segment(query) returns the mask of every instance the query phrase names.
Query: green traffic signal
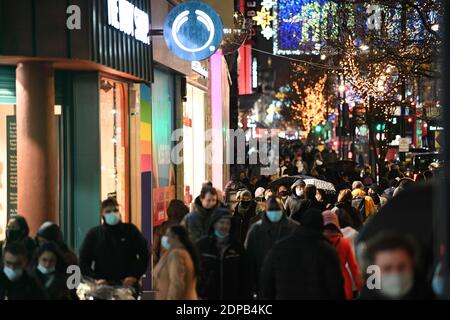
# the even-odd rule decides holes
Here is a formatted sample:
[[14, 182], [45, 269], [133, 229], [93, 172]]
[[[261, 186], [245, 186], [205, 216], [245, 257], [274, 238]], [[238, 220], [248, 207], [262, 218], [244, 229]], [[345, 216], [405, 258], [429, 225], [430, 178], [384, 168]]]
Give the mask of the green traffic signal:
[[322, 132], [322, 128], [323, 129], [321, 125], [319, 125], [315, 127], [315, 132], [318, 133]]

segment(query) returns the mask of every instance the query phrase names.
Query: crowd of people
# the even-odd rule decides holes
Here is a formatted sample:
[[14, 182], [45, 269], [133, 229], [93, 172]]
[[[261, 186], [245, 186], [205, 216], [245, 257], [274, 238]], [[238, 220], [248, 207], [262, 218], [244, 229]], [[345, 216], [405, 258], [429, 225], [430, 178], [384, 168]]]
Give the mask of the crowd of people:
[[[34, 237], [30, 238], [26, 220], [20, 216], [13, 217], [8, 223], [5, 241], [1, 244], [2, 270], [0, 274], [0, 299], [77, 299], [76, 291], [67, 287], [67, 266], [78, 265], [84, 277], [94, 278], [97, 284], [118, 285], [133, 288], [138, 294], [142, 287], [142, 279], [152, 261], [155, 298], [159, 300], [298, 299], [417, 299], [434, 297], [431, 287], [416, 280], [418, 247], [404, 235], [381, 233], [366, 243], [363, 251], [358, 252], [357, 245], [358, 234], [386, 203], [414, 184], [433, 178], [433, 171], [414, 177], [406, 177], [396, 164], [391, 164], [385, 176], [385, 185], [372, 181], [370, 169], [363, 167], [355, 180], [355, 171], [338, 172], [337, 179], [328, 173], [325, 165], [336, 161], [329, 148], [315, 153], [308, 149], [306, 153], [286, 156], [275, 176], [251, 176], [251, 170], [242, 170], [232, 177], [222, 193], [209, 182], [205, 182], [200, 194], [189, 207], [180, 200], [172, 200], [167, 210], [168, 220], [154, 229], [151, 254], [147, 241], [135, 225], [122, 222], [119, 205], [114, 199], [106, 199], [101, 206], [102, 224], [90, 230], [85, 237], [78, 256], [64, 243], [62, 231], [55, 223], [45, 222]], [[381, 287], [375, 290], [368, 287], [366, 269], [367, 265], [378, 265], [381, 270]], [[302, 174], [333, 182], [335, 191], [324, 190], [312, 183], [307, 183]], [[294, 176], [291, 184], [276, 183], [286, 176]]]

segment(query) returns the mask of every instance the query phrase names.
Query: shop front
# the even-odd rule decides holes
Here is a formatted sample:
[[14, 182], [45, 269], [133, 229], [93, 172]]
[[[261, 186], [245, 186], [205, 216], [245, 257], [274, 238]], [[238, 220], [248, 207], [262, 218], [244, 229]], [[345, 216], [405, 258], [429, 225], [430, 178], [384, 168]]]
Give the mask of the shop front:
[[[0, 14], [0, 239], [4, 237], [6, 221], [16, 213], [27, 217], [32, 236], [44, 221], [55, 221], [61, 225], [68, 243], [75, 248], [79, 247], [89, 229], [101, 222], [100, 205], [103, 198], [116, 197], [120, 205], [123, 219], [134, 223], [139, 227], [152, 216], [150, 209], [141, 199], [142, 189], [151, 183], [149, 173], [151, 169], [143, 164], [150, 153], [143, 142], [147, 137], [141, 134], [141, 128], [148, 124], [147, 114], [151, 111], [152, 50], [148, 33], [150, 10], [148, 1], [126, 0], [128, 9], [133, 8], [134, 15], [126, 16], [131, 10], [122, 10], [114, 0], [77, 1], [82, 13], [79, 29], [67, 29], [68, 18], [66, 2], [40, 1], [39, 6], [34, 6], [32, 1], [3, 0]], [[125, 28], [129, 19], [134, 22], [131, 29]]]

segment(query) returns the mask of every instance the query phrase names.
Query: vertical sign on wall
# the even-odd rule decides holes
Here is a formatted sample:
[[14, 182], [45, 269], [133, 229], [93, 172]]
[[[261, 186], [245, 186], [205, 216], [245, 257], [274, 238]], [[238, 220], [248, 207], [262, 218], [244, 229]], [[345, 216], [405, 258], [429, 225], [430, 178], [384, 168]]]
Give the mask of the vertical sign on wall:
[[7, 132], [7, 178], [7, 220], [17, 215], [17, 139], [16, 120], [15, 116], [7, 116], [7, 124], [6, 128]]

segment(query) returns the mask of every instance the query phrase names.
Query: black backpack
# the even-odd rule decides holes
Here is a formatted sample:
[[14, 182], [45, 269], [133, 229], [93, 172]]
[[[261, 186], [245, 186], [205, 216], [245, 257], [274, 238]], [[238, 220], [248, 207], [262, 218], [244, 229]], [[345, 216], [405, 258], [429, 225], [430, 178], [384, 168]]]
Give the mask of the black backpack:
[[354, 197], [352, 201], [352, 207], [354, 207], [357, 211], [359, 214], [361, 218], [361, 221], [365, 222], [366, 218], [365, 209], [365, 197], [363, 196], [356, 196], [358, 197]]

